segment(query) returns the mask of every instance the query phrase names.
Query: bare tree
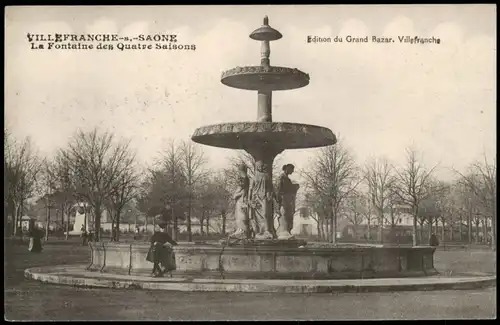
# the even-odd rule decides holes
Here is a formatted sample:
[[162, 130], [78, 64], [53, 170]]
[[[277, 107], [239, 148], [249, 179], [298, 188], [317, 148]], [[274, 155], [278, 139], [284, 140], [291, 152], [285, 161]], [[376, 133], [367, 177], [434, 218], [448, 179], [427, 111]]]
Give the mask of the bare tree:
[[313, 219], [316, 223], [317, 231], [318, 236], [320, 240], [326, 239], [325, 230], [325, 222], [324, 222], [326, 214], [321, 206], [322, 202], [318, 197], [317, 193], [311, 187], [307, 187], [307, 183], [306, 188], [302, 191], [306, 193], [304, 193], [304, 204], [307, 209], [309, 217]]
[[330, 241], [335, 244], [336, 243], [337, 221], [343, 202], [356, 188], [361, 181], [357, 173], [357, 168], [351, 153], [343, 145], [340, 141], [335, 145], [324, 147], [320, 149], [319, 153], [312, 162], [309, 168], [303, 170], [302, 175], [306, 180], [307, 186], [313, 190], [318, 198], [323, 201], [324, 206], [327, 207], [331, 226], [329, 233]]
[[484, 212], [491, 220], [491, 237], [492, 249], [496, 250], [496, 237], [497, 239], [496, 229], [496, 159], [492, 160], [494, 161], [490, 163], [484, 154], [483, 162], [477, 162], [472, 164], [469, 168], [469, 174], [464, 175], [456, 171], [460, 176], [460, 181], [471, 191], [478, 202], [482, 205]]
[[33, 196], [36, 192], [41, 169], [41, 161], [38, 157], [34, 149], [30, 138], [26, 138], [21, 144], [16, 143], [13, 139], [4, 139], [4, 148], [6, 151], [4, 157], [4, 190], [7, 190], [4, 194], [4, 200], [6, 202], [13, 221], [13, 225], [12, 234], [17, 235], [18, 233], [20, 216], [22, 217], [25, 200]]
[[372, 203], [372, 205], [377, 215], [378, 223], [378, 241], [383, 242], [383, 233], [384, 213], [387, 209], [389, 204], [389, 200], [391, 193], [391, 188], [394, 182], [394, 178], [392, 172], [392, 167], [386, 158], [379, 158], [371, 161], [366, 164], [364, 172], [364, 177], [368, 187], [368, 193]]
[[413, 217], [413, 244], [414, 246], [418, 245], [417, 234], [417, 221], [419, 214], [419, 207], [422, 201], [428, 197], [431, 194], [428, 190], [428, 185], [430, 181], [430, 178], [436, 166], [427, 171], [422, 164], [418, 161], [416, 149], [410, 148], [406, 149], [407, 158], [406, 165], [399, 169], [395, 169], [396, 177], [396, 188], [394, 192], [397, 196], [400, 202], [409, 206]]
[[48, 241], [49, 237], [49, 233], [51, 214], [51, 209], [54, 207], [55, 203], [56, 178], [54, 173], [55, 167], [53, 162], [46, 160], [42, 162], [42, 176], [41, 187], [44, 194], [42, 198], [46, 211], [45, 241]]
[[362, 194], [355, 190], [345, 201], [346, 211], [346, 217], [352, 225], [356, 226], [360, 225], [363, 221], [364, 217], [363, 213], [364, 207], [364, 201], [363, 203], [364, 198]]
[[116, 185], [116, 179], [119, 179], [123, 173], [127, 171], [127, 166], [122, 162], [127, 160], [130, 155], [130, 151], [129, 142], [125, 142], [115, 143], [115, 139], [112, 133], [106, 132], [100, 132], [97, 128], [90, 132], [77, 131], [66, 148], [61, 150], [60, 154], [62, 158], [68, 166], [72, 174], [75, 178], [75, 192], [77, 197], [86, 201], [91, 207], [94, 214], [95, 226], [95, 240], [99, 241], [100, 237], [101, 223], [101, 218], [103, 207], [106, 201], [113, 192]]
[[397, 196], [394, 192], [394, 186], [395, 186], [394, 182], [390, 185], [389, 194], [387, 201], [387, 209], [388, 214], [385, 218], [385, 223], [389, 225], [391, 229], [395, 228], [397, 226], [398, 222], [400, 219], [401, 211], [399, 208], [399, 202], [397, 198]]
[[227, 233], [227, 221], [229, 213], [234, 210], [234, 201], [232, 198], [232, 193], [229, 182], [229, 177], [223, 170], [222, 172], [215, 174], [212, 180], [214, 184], [215, 194], [216, 194], [214, 202], [215, 206], [215, 210], [220, 214], [222, 226], [221, 227], [221, 234], [224, 235]]
[[135, 170], [135, 156], [132, 152], [128, 152], [128, 154], [121, 160], [120, 175], [114, 178], [110, 194], [106, 201], [110, 209], [107, 210], [111, 213], [112, 220], [114, 220], [113, 225], [115, 227], [114, 236], [111, 240], [119, 241], [120, 227], [121, 213], [127, 204], [136, 197], [136, 190], [138, 186], [138, 175]]
[[[75, 196], [75, 187], [74, 182], [75, 180], [72, 174], [69, 166], [66, 160], [59, 154], [55, 157], [54, 161], [50, 163], [50, 168], [46, 171], [50, 173], [53, 180], [53, 188], [52, 189], [54, 204], [60, 207], [61, 215], [61, 225], [65, 225], [66, 236], [66, 240], [68, 239], [70, 216], [73, 204], [76, 203]], [[66, 220], [64, 217], [66, 214]]]
[[192, 242], [192, 231], [191, 227], [192, 222], [191, 217], [193, 210], [193, 201], [195, 197], [195, 190], [197, 185], [207, 174], [205, 167], [207, 160], [203, 151], [200, 146], [197, 145], [190, 141], [186, 141], [181, 144], [181, 153], [180, 164], [182, 172], [186, 178], [187, 192], [187, 225], [188, 241]]
[[158, 164], [160, 169], [155, 173], [153, 173], [155, 180], [154, 182], [163, 194], [164, 197], [160, 200], [164, 202], [163, 209], [170, 210], [164, 212], [168, 215], [167, 219], [173, 221], [172, 234], [173, 240], [177, 240], [178, 230], [178, 224], [179, 216], [183, 215], [185, 211], [185, 202], [188, 195], [186, 188], [186, 178], [183, 172], [182, 163], [182, 147], [173, 140], [171, 140], [161, 155]]
[[374, 209], [371, 197], [368, 193], [362, 193], [364, 194], [360, 194], [359, 201], [360, 199], [361, 207], [361, 211], [362, 215], [366, 221], [367, 222], [366, 237], [367, 240], [371, 240], [371, 227], [376, 218], [376, 216], [374, 212]]

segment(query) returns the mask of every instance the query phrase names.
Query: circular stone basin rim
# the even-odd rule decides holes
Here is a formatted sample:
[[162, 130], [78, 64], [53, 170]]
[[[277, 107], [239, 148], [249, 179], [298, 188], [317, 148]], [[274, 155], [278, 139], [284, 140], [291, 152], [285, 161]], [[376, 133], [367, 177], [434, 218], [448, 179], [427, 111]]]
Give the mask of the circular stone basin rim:
[[306, 124], [286, 122], [233, 122], [231, 123], [223, 123], [203, 126], [195, 130], [192, 136], [192, 140], [198, 143], [221, 148], [246, 150], [257, 146], [261, 146], [263, 142], [283, 150], [288, 149], [302, 149], [322, 147], [335, 144], [337, 140], [336, 137], [330, 129], [320, 126]]

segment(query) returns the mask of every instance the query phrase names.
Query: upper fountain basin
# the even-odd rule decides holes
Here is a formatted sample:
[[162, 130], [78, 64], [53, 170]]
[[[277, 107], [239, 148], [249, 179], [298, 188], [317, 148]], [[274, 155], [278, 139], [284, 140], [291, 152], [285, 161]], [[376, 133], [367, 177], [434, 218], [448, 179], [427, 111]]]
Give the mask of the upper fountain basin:
[[336, 138], [330, 129], [323, 127], [312, 125], [294, 123], [276, 122], [237, 122], [233, 123], [225, 123], [200, 127], [196, 129], [192, 137], [192, 141], [202, 144], [216, 147], [232, 149], [240, 149], [244, 150], [261, 146], [266, 143], [276, 148], [285, 149], [300, 149], [321, 147], [336, 144]]
[[246, 66], [248, 67], [237, 67], [223, 72], [221, 78], [221, 82], [225, 85], [235, 88], [249, 90], [265, 90], [269, 91], [286, 90], [294, 89], [303, 87], [309, 84], [309, 75], [297, 69], [282, 67]]

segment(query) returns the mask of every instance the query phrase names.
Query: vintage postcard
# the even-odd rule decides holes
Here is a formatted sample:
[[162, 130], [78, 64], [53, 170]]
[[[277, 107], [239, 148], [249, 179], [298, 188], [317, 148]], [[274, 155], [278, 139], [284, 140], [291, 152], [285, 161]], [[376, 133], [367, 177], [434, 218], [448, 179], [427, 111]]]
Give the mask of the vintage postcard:
[[487, 4], [457, 4], [453, 5], [356, 5], [96, 6], [10, 6], [5, 9], [4, 243], [5, 319], [10, 321], [287, 320], [363, 320], [496, 319], [496, 69], [496, 5]]

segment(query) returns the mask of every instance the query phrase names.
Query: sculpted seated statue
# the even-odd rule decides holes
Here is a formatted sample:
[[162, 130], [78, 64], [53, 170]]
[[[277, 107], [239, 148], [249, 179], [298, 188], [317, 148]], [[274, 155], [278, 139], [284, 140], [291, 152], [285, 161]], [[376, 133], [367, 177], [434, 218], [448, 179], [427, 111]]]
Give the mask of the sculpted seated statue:
[[230, 238], [237, 238], [235, 239], [247, 238], [249, 234], [248, 205], [249, 179], [247, 175], [247, 166], [243, 164], [238, 167], [238, 178], [237, 183], [238, 185], [233, 195], [233, 199], [235, 200], [235, 212], [234, 210], [236, 224], [236, 228], [235, 232], [230, 235]]

